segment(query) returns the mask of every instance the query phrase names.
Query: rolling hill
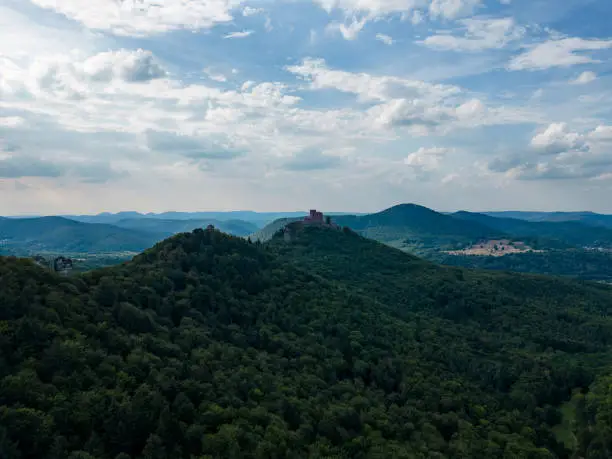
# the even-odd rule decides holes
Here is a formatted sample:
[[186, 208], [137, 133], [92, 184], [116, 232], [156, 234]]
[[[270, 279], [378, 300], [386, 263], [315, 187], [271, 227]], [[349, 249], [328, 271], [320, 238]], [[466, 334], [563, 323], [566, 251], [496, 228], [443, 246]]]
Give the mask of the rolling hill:
[[8, 218], [0, 219], [0, 239], [5, 241], [4, 247], [11, 250], [26, 251], [95, 252], [140, 251], [163, 238], [162, 235], [127, 229], [105, 224], [87, 224], [60, 217], [40, 217], [36, 218]]
[[[606, 383], [612, 339], [612, 290], [606, 287], [543, 277], [472, 271], [441, 267], [346, 231], [310, 227], [299, 230], [291, 244], [275, 237], [269, 244], [255, 244], [214, 231], [198, 230], [163, 241], [124, 265], [61, 279], [26, 260], [0, 258], [0, 456], [8, 458], [122, 459], [308, 457], [474, 458], [479, 457], [536, 458], [607, 457], [611, 444], [607, 434], [612, 424], [604, 412], [612, 396]], [[574, 392], [590, 388], [590, 395], [572, 399], [576, 444], [563, 444], [563, 408]]]
[[537, 222], [508, 218], [500, 218], [482, 214], [462, 211], [452, 214], [454, 218], [481, 224], [516, 237], [535, 237], [552, 241], [557, 241], [574, 247], [601, 247], [612, 248], [612, 229], [599, 226], [587, 225], [577, 221], [543, 221]]
[[415, 204], [401, 204], [377, 213], [363, 216], [342, 216], [334, 217], [334, 221], [341, 226], [346, 226], [367, 237], [396, 246], [408, 244], [444, 246], [487, 238], [502, 236], [501, 232], [476, 222], [461, 221], [452, 217]]
[[[500, 231], [475, 222], [466, 221], [449, 216], [415, 204], [401, 204], [377, 213], [364, 215], [341, 215], [333, 216], [333, 221], [340, 226], [346, 226], [364, 236], [400, 248], [423, 249], [451, 247], [459, 246], [485, 238], [501, 237], [505, 235]], [[268, 225], [253, 235], [256, 240], [269, 240], [277, 231], [296, 219], [280, 219]]]
[[499, 218], [511, 218], [536, 222], [564, 222], [573, 221], [582, 223], [586, 225], [595, 226], [602, 226], [612, 228], [612, 215], [600, 214], [592, 212], [533, 212], [511, 211], [503, 211], [499, 212], [482, 212], [486, 215]]

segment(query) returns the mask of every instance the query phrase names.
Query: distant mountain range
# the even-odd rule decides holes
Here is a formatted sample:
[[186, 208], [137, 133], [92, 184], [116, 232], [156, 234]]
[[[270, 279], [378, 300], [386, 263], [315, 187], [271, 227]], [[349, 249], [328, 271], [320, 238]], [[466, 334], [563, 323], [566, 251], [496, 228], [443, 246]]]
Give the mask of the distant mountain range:
[[529, 221], [534, 222], [568, 222], [572, 221], [581, 223], [592, 226], [602, 226], [612, 228], [612, 215], [601, 214], [590, 212], [532, 212], [510, 211], [504, 211], [502, 212], [483, 212], [483, 214], [493, 217], [500, 218], [509, 218]]
[[35, 251], [88, 252], [107, 252], [140, 251], [150, 246], [161, 239], [160, 235], [138, 230], [122, 228], [112, 225], [96, 223], [84, 223], [61, 217], [39, 217], [22, 219], [4, 218], [0, 219], [0, 249], [10, 250], [11, 252], [24, 253]]
[[[428, 208], [414, 204], [401, 204], [377, 213], [366, 215], [345, 215], [333, 217], [334, 222], [341, 226], [345, 226], [364, 236], [395, 247], [415, 252], [431, 250], [447, 250], [475, 243], [481, 240], [500, 238], [527, 240], [538, 247], [559, 249], [560, 248], [612, 247], [612, 228], [575, 220], [573, 213], [570, 221], [530, 221], [523, 219], [496, 217], [488, 214], [476, 213], [462, 211], [450, 214], [440, 213]], [[268, 240], [287, 223], [296, 219], [280, 219], [255, 232], [251, 237], [263, 241]], [[608, 216], [600, 215], [600, 221]]]
[[[612, 228], [603, 224], [609, 216], [585, 212], [579, 213], [537, 213], [531, 212], [473, 213], [464, 211], [447, 214], [414, 204], [401, 204], [373, 214], [350, 215], [339, 213], [329, 213], [338, 225], [347, 227], [368, 238], [414, 253], [426, 256], [432, 252], [461, 249], [479, 241], [504, 238], [529, 242], [530, 246], [549, 249], [612, 247]], [[229, 212], [169, 212], [157, 214], [132, 212], [108, 213], [64, 217], [0, 218], [0, 250], [13, 253], [53, 252], [91, 253], [130, 251], [140, 251], [171, 235], [211, 225], [222, 231], [232, 235], [245, 237], [250, 235], [252, 240], [267, 241], [288, 223], [303, 218], [305, 212], [279, 212], [261, 213], [249, 211]], [[508, 218], [509, 215], [519, 215], [524, 218]]]
[[223, 221], [211, 219], [174, 220], [154, 218], [126, 218], [114, 221], [113, 224], [76, 221], [65, 217], [37, 217], [35, 218], [0, 218], [0, 252], [22, 255], [40, 252], [83, 253], [87, 254], [142, 251], [159, 241], [177, 233], [190, 231], [212, 225], [224, 232], [238, 236], [245, 236], [257, 230], [255, 223], [239, 220], [231, 220]]
[[306, 216], [306, 212], [266, 212], [242, 211], [230, 211], [224, 212], [220, 211], [190, 212], [174, 212], [176, 211], [157, 213], [142, 213], [131, 211], [126, 212], [110, 213], [102, 213], [95, 215], [62, 215], [66, 218], [87, 223], [106, 223], [115, 224], [121, 220], [147, 219], [178, 220], [215, 220], [219, 221], [236, 220], [240, 220], [252, 223], [259, 227], [279, 218], [296, 217]]

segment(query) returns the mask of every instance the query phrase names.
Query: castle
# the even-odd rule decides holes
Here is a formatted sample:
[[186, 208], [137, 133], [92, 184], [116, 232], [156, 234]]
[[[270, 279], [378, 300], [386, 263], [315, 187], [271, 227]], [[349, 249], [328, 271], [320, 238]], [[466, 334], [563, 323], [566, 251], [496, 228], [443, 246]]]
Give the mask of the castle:
[[303, 226], [319, 226], [336, 229], [340, 228], [337, 224], [333, 223], [330, 216], [326, 216], [321, 212], [311, 208], [308, 215], [302, 219], [286, 225], [283, 230], [285, 242], [290, 242], [293, 238], [296, 227]]
[[303, 219], [303, 223], [308, 224], [323, 224], [324, 222], [324, 218], [323, 213], [313, 209], [311, 209], [308, 215]]

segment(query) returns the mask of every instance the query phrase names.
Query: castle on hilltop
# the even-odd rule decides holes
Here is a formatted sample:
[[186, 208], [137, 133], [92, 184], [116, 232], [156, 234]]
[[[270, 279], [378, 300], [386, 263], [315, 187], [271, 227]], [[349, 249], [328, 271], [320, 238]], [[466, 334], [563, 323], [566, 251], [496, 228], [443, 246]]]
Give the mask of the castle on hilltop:
[[283, 231], [284, 235], [284, 239], [288, 242], [292, 240], [296, 226], [317, 226], [337, 229], [341, 229], [337, 224], [333, 223], [330, 216], [326, 216], [321, 212], [311, 208], [308, 215], [302, 219], [286, 225]]
[[303, 223], [308, 224], [324, 224], [324, 217], [323, 213], [318, 211], [314, 209], [311, 209], [308, 215], [303, 219]]

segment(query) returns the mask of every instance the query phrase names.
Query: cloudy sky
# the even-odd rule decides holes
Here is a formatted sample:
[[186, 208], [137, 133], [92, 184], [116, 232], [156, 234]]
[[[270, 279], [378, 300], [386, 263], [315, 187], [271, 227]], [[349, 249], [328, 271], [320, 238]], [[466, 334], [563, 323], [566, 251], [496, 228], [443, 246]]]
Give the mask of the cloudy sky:
[[612, 2], [605, 0], [0, 0], [0, 214], [60, 213], [132, 210], [300, 210], [312, 207], [338, 211], [373, 211], [403, 202], [415, 202], [441, 210], [538, 209], [612, 211]]

